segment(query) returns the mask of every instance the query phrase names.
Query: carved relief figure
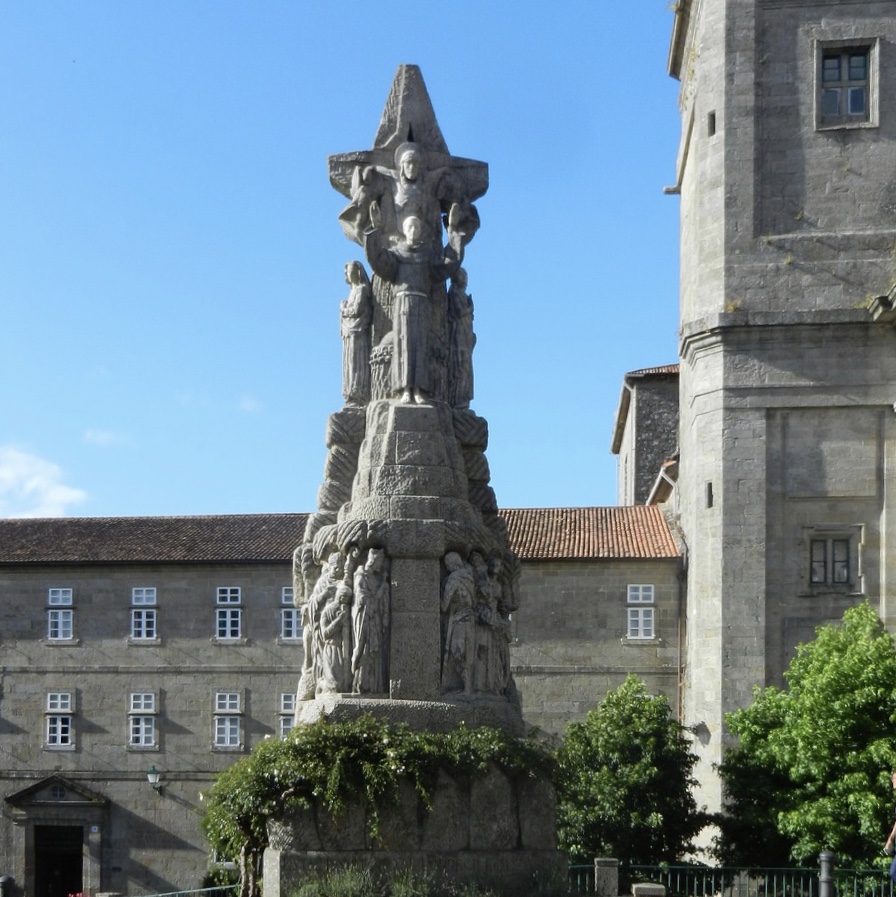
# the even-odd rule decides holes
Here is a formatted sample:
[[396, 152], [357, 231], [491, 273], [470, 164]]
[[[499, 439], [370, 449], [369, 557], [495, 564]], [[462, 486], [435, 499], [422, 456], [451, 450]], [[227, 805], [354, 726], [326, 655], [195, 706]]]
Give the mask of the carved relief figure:
[[[320, 680], [323, 646], [320, 624], [324, 609], [335, 596], [344, 572], [344, 560], [340, 553], [332, 552], [324, 564], [307, 602], [303, 616], [303, 623], [310, 635], [310, 651], [306, 650], [301, 683], [304, 683], [304, 688], [300, 687], [298, 699], [305, 700], [313, 696], [314, 686]], [[303, 645], [307, 644], [303, 632]], [[305, 667], [311, 675], [306, 676]], [[311, 693], [307, 694], [310, 687]]]
[[352, 638], [351, 617], [352, 590], [348, 582], [342, 580], [327, 602], [321, 614], [320, 625], [321, 643], [322, 647], [320, 676], [318, 682], [318, 692], [350, 692], [350, 674], [349, 659], [351, 655], [351, 642]]
[[373, 548], [368, 551], [366, 562], [354, 573], [354, 604], [352, 608], [352, 624], [354, 643], [351, 661], [352, 691], [358, 694], [367, 693], [378, 694], [387, 692], [387, 675], [388, 641], [390, 621], [389, 586], [384, 549]]
[[454, 204], [458, 206], [456, 227], [464, 245], [473, 237], [479, 226], [478, 212], [469, 200], [469, 186], [460, 173], [447, 167], [429, 168], [427, 152], [412, 141], [398, 146], [394, 154], [394, 169], [373, 165], [354, 167], [350, 192], [351, 202], [339, 216], [345, 235], [361, 244], [365, 232], [374, 226], [372, 208], [375, 203], [379, 206], [382, 225], [390, 238], [397, 238], [401, 233], [403, 220], [411, 216], [420, 218], [424, 222], [433, 245], [439, 243], [442, 228], [441, 218]]
[[475, 597], [474, 569], [464, 562], [460, 555], [450, 551], [443, 559], [448, 573], [442, 585], [441, 609], [447, 616], [442, 672], [442, 692], [462, 691], [466, 695], [473, 690], [473, 677], [477, 646], [477, 621], [474, 609]]
[[473, 328], [473, 304], [471, 298], [466, 291], [467, 281], [467, 272], [462, 268], [458, 268], [452, 278], [451, 286], [448, 291], [449, 361], [448, 367], [449, 387], [448, 399], [451, 405], [458, 408], [467, 408], [473, 397], [473, 374], [472, 355], [476, 340]]
[[351, 287], [349, 296], [340, 304], [341, 332], [343, 343], [343, 396], [347, 404], [362, 405], [370, 399], [370, 369], [372, 302], [372, 292], [368, 276], [362, 264], [356, 260], [345, 265], [345, 280]]
[[397, 249], [389, 249], [381, 227], [377, 204], [372, 202], [370, 212], [374, 228], [365, 235], [365, 252], [373, 270], [396, 287], [393, 322], [392, 390], [405, 403], [423, 403], [430, 388], [428, 343], [429, 321], [428, 306], [436, 279], [444, 280], [456, 271], [462, 261], [463, 249], [459, 235], [454, 229], [456, 207], [452, 207], [448, 224], [449, 244], [440, 252], [428, 244], [423, 221], [413, 215], [403, 221], [403, 239]]
[[490, 618], [488, 624], [491, 631], [490, 659], [488, 679], [490, 691], [497, 694], [503, 693], [510, 679], [510, 665], [509, 644], [511, 640], [510, 623], [503, 611], [505, 604], [503, 577], [503, 562], [499, 557], [493, 556], [488, 559], [487, 566], [488, 573]]

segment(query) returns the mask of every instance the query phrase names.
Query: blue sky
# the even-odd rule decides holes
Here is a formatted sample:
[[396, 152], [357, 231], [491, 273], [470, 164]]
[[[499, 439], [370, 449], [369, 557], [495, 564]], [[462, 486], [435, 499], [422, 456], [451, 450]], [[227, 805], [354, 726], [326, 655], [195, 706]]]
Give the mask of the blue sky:
[[477, 204], [483, 225], [465, 255], [477, 333], [474, 410], [489, 421], [492, 482], [502, 507], [614, 504], [616, 464], [608, 446], [624, 372], [677, 360], [678, 200], [662, 190], [674, 180], [678, 139], [677, 88], [665, 67], [673, 18], [666, 0], [573, 0], [531, 5], [501, 0], [403, 4], [212, 0], [47, 0], [0, 4], [0, 288], [0, 378], [0, 516], [108, 516], [312, 511], [323, 471], [325, 419], [342, 405], [338, 303], [346, 295], [342, 266], [362, 254], [342, 234], [337, 217], [345, 201], [327, 182], [326, 156], [370, 147], [398, 64], [419, 64], [451, 153], [488, 162], [491, 188]]

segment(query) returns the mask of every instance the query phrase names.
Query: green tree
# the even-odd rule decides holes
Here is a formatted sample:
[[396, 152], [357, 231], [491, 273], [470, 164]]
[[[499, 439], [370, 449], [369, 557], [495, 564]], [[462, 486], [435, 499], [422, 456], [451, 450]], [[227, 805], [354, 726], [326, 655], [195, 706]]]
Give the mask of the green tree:
[[684, 729], [673, 717], [667, 699], [648, 694], [644, 682], [631, 675], [618, 689], [608, 694], [597, 709], [588, 713], [585, 721], [569, 724], [564, 741], [557, 753], [558, 829], [560, 845], [576, 861], [587, 861], [596, 856], [613, 856], [624, 862], [653, 863], [680, 859], [692, 846], [692, 840], [708, 820], [695, 804], [693, 770], [696, 760]]
[[730, 731], [739, 738], [739, 745], [727, 751], [720, 767], [727, 804], [717, 850], [722, 862], [741, 865], [813, 861], [822, 849], [834, 850], [842, 864], [868, 865], [878, 858], [891, 818], [889, 775], [896, 761], [896, 646], [875, 612], [866, 603], [846, 611], [841, 624], [820, 626], [813, 641], [800, 646], [785, 675], [786, 689], [757, 688], [752, 705], [725, 716]]

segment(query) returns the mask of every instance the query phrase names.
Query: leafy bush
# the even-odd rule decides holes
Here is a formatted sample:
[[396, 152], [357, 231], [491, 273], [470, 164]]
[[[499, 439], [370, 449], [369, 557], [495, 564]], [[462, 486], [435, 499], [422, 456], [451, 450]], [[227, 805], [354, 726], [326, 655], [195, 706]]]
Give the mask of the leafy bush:
[[692, 752], [685, 730], [673, 717], [667, 699], [649, 694], [643, 681], [632, 675], [618, 689], [609, 693], [596, 710], [589, 712], [584, 722], [571, 723], [557, 755], [558, 824], [560, 844], [576, 862], [585, 862], [596, 856], [612, 856], [624, 863], [654, 864], [677, 861], [691, 848], [693, 838], [706, 824], [709, 817], [696, 806], [692, 771], [697, 759]]
[[896, 766], [896, 645], [875, 611], [866, 603], [845, 611], [841, 624], [818, 627], [815, 640], [800, 646], [784, 677], [788, 687], [757, 689], [751, 706], [726, 715], [727, 725], [740, 744], [726, 753], [720, 768], [728, 807], [717, 852], [724, 863], [750, 865], [810, 861], [823, 849], [834, 850], [842, 865], [863, 866], [881, 862], [880, 851], [892, 818], [890, 774]]

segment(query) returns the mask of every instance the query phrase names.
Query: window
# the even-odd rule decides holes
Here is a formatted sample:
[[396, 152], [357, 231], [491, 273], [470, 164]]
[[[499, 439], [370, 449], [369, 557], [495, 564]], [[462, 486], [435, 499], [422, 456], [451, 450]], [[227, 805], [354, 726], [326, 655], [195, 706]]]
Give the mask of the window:
[[132, 605], [137, 606], [151, 605], [152, 606], [156, 605], [156, 588], [152, 587], [136, 587], [132, 589]]
[[131, 630], [131, 640], [155, 640], [157, 636], [157, 612], [154, 606], [156, 602], [156, 589], [148, 587], [138, 587], [132, 589]]
[[217, 617], [216, 636], [220, 639], [239, 639], [241, 635], [241, 610], [237, 608], [224, 609], [220, 608], [217, 611]]
[[655, 638], [654, 625], [654, 586], [650, 584], [630, 584], [627, 588], [627, 638], [632, 639], [651, 639]]
[[874, 73], [877, 51], [876, 42], [857, 43], [837, 41], [821, 43], [818, 48], [818, 73], [817, 123], [820, 128], [858, 126], [874, 124], [875, 88]]
[[73, 640], [73, 610], [54, 610], [52, 609], [48, 611], [48, 623], [47, 636], [48, 640], [57, 641]]
[[73, 610], [70, 609], [73, 602], [73, 590], [69, 588], [49, 588], [48, 593], [47, 630], [47, 639], [51, 641], [70, 641], [74, 639], [73, 626]]
[[155, 693], [149, 692], [130, 693], [129, 708], [129, 738], [128, 743], [130, 747], [156, 747], [156, 698]]
[[280, 708], [279, 733], [281, 738], [286, 736], [289, 731], [293, 728], [296, 703], [296, 695], [294, 691], [289, 693], [281, 693], [280, 698]]
[[232, 606], [241, 604], [240, 587], [218, 587], [217, 592], [217, 605], [231, 605], [227, 607], [218, 607], [216, 614], [216, 638], [230, 640], [241, 638], [241, 608]]
[[59, 606], [71, 606], [73, 602], [73, 590], [70, 588], [50, 588], [48, 591], [48, 603], [50, 607]]
[[294, 606], [294, 591], [292, 587], [282, 587], [281, 602], [283, 606], [281, 610], [281, 626], [280, 635], [281, 639], [295, 641], [302, 639], [301, 611]]
[[281, 638], [285, 640], [300, 640], [302, 637], [301, 612], [295, 608], [285, 608], [281, 610]]
[[810, 582], [814, 585], [824, 584], [829, 585], [847, 585], [851, 584], [850, 543], [849, 538], [830, 538], [828, 539], [812, 539], [810, 545]]
[[214, 748], [241, 748], [241, 701], [239, 692], [216, 692], [215, 697], [214, 740]]
[[74, 747], [73, 734], [73, 709], [72, 694], [68, 692], [51, 692], [47, 694], [46, 709], [46, 737], [45, 746], [48, 748], [61, 749]]

